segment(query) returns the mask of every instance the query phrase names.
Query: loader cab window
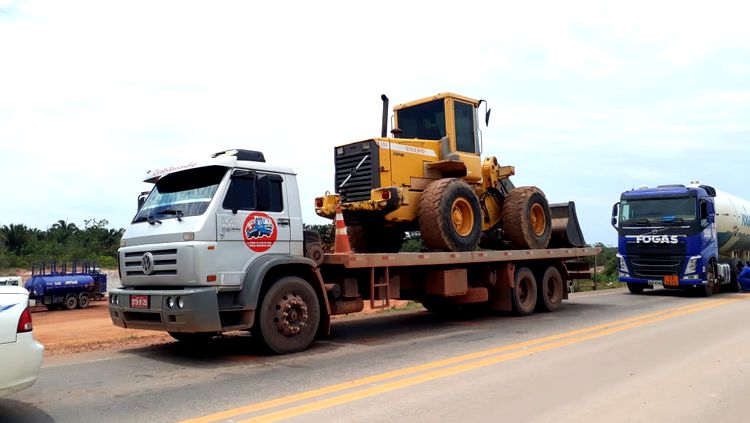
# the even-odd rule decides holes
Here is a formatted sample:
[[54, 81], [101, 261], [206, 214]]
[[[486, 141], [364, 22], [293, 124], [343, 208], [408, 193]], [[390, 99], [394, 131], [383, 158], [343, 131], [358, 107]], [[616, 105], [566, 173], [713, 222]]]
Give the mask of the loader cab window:
[[397, 111], [397, 125], [402, 131], [401, 138], [414, 138], [428, 140], [439, 140], [446, 136], [445, 123], [445, 106], [443, 100], [436, 100], [430, 102], [413, 106]]
[[283, 211], [283, 204], [282, 185], [283, 179], [280, 175], [259, 173], [239, 169], [234, 171], [229, 188], [223, 202], [223, 208], [227, 210], [237, 210], [256, 211], [279, 212]]
[[470, 104], [457, 101], [454, 101], [455, 128], [456, 136], [456, 148], [458, 151], [470, 153], [478, 153], [476, 146], [476, 138], [474, 117], [475, 119], [474, 107]]

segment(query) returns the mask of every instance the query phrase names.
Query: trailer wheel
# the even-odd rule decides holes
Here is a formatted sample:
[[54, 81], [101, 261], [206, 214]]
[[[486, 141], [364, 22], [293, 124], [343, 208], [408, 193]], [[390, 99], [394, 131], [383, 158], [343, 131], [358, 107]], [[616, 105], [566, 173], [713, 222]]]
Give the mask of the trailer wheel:
[[515, 313], [521, 316], [529, 315], [533, 313], [537, 302], [537, 282], [532, 271], [525, 267], [520, 267], [516, 269], [514, 280], [514, 288], [511, 289], [511, 297]]
[[301, 278], [293, 276], [288, 276], [277, 280], [269, 289], [262, 300], [258, 315], [259, 320], [254, 331], [268, 349], [275, 353], [282, 354], [297, 352], [306, 349], [314, 340], [320, 321], [320, 309], [317, 295], [311, 285]]
[[65, 308], [69, 310], [72, 310], [78, 307], [78, 300], [76, 296], [73, 294], [68, 294], [65, 298], [63, 303]]
[[79, 295], [78, 300], [78, 308], [83, 309], [85, 309], [89, 307], [90, 303], [90, 298], [88, 294], [84, 293], [83, 293]]
[[562, 277], [558, 269], [554, 266], [549, 266], [545, 271], [542, 277], [538, 282], [538, 291], [537, 310], [552, 312], [559, 310], [561, 306], [564, 293], [564, 285]]
[[503, 233], [506, 240], [510, 242], [513, 247], [519, 249], [542, 249], [547, 247], [551, 233], [551, 212], [544, 193], [537, 187], [530, 186], [513, 189], [503, 202], [501, 216]]
[[376, 224], [365, 226], [351, 226], [347, 228], [350, 243], [352, 248], [355, 252], [368, 253], [393, 253], [397, 252], [401, 249], [405, 236], [404, 231], [397, 228], [391, 228]]
[[428, 248], [437, 250], [458, 251], [470, 251], [476, 249], [480, 241], [482, 226], [481, 220], [482, 216], [478, 198], [472, 187], [461, 179], [453, 178], [446, 178], [434, 182], [427, 186], [421, 197], [418, 213], [418, 217], [421, 236]]

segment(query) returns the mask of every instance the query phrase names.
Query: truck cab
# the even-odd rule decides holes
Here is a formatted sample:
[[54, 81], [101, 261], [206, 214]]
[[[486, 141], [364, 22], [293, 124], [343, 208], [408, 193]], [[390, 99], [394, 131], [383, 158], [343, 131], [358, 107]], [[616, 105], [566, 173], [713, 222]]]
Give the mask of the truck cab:
[[155, 185], [146, 197], [139, 200], [139, 209], [123, 236], [118, 255], [120, 275], [123, 287], [110, 292], [110, 314], [115, 325], [128, 328], [164, 330], [174, 334], [213, 334], [223, 331], [251, 328], [262, 282], [267, 272], [280, 263], [296, 263], [308, 269], [315, 265], [303, 255], [303, 229], [296, 177], [291, 169], [266, 164], [262, 153], [248, 150], [231, 150], [214, 154], [210, 159], [150, 171], [144, 181]]
[[716, 290], [719, 284], [728, 284], [732, 281], [730, 266], [720, 262], [717, 237], [715, 204], [716, 190], [711, 186], [694, 184], [690, 185], [663, 185], [653, 188], [643, 187], [622, 193], [620, 201], [613, 206], [612, 224], [618, 232], [618, 251], [619, 281], [625, 282], [632, 293], [640, 293], [645, 289], [657, 286], [694, 290], [704, 295], [709, 295]]

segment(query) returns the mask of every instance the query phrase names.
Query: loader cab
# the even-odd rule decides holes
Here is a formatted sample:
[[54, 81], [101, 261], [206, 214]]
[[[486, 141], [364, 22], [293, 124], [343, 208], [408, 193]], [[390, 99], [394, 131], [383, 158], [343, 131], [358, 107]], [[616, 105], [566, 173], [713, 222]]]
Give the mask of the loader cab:
[[[461, 155], [469, 154], [478, 156], [482, 153], [476, 111], [480, 102], [476, 100], [450, 93], [445, 93], [394, 107], [395, 119], [395, 125], [399, 138], [443, 141], [447, 144], [442, 148], [444, 156]], [[460, 160], [457, 156], [450, 160]]]

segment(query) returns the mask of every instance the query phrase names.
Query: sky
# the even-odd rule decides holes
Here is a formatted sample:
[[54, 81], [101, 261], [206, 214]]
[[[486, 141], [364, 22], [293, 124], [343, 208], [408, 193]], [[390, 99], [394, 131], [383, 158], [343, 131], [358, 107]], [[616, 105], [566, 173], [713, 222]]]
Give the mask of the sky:
[[202, 159], [219, 150], [243, 148], [263, 151], [268, 162], [293, 168], [297, 172], [305, 222], [327, 223], [314, 214], [313, 198], [333, 189], [333, 147], [379, 136], [383, 92], [393, 105], [448, 91], [488, 101], [493, 113], [488, 127], [482, 127], [484, 156], [496, 156], [501, 164], [515, 166], [514, 184], [540, 186], [551, 203], [574, 200], [587, 242], [617, 243], [610, 222], [611, 207], [621, 192], [640, 186], [698, 181], [750, 200], [745, 167], [750, 145], [750, 2], [666, 1], [495, 1], [261, 2], [239, 1], [34, 1], [0, 0], [0, 166], [5, 176], [0, 183], [0, 197], [4, 203], [0, 225], [15, 223], [45, 229], [60, 219], [83, 226], [84, 219], [108, 219], [111, 228], [127, 227], [135, 212], [137, 194], [149, 188], [142, 180], [147, 170]]

